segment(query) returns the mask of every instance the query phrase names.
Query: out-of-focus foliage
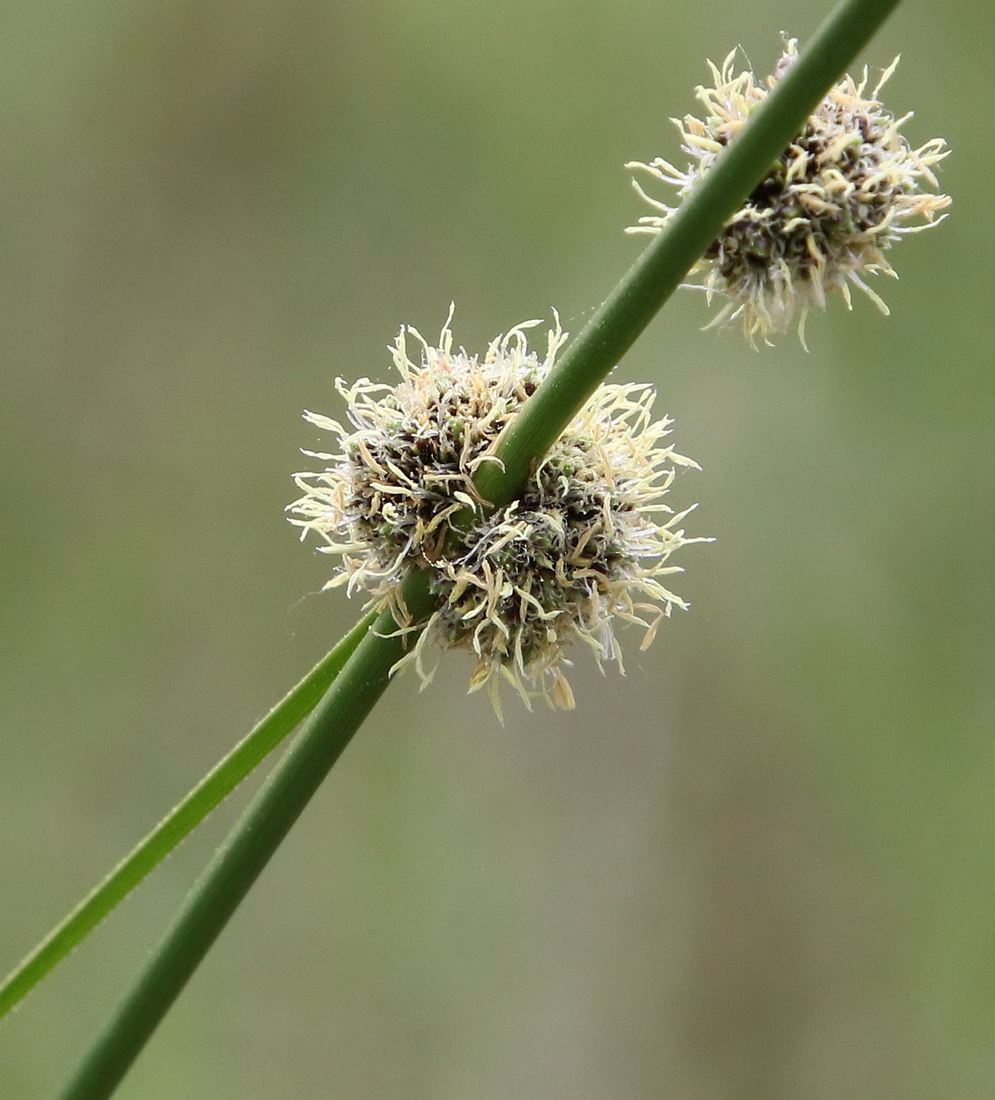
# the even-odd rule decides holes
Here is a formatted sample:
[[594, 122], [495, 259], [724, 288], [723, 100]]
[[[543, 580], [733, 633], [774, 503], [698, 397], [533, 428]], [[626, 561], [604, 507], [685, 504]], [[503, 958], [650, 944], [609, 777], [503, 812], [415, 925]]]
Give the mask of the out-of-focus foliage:
[[[680, 592], [693, 602], [641, 656], [631, 632], [625, 681], [578, 656], [576, 713], [515, 713], [501, 730], [483, 698], [462, 695], [469, 668], [456, 654], [424, 696], [409, 675], [390, 691], [119, 1092], [122, 1100], [371, 1097], [577, 1100], [683, 1098], [988, 1098], [993, 1075], [995, 798], [991, 454], [992, 146], [982, 127], [995, 17], [977, 1], [950, 15], [936, 5], [900, 7], [866, 56], [877, 67], [905, 55], [886, 97], [913, 143], [943, 135], [954, 150], [940, 177], [955, 206], [945, 226], [897, 246], [888, 320], [864, 300], [809, 319], [807, 357], [791, 337], [757, 355], [732, 331], [701, 333], [705, 304], [689, 292], [670, 304], [615, 376], [657, 383], [679, 447], [705, 469], [673, 490], [703, 502], [695, 526], [719, 541], [687, 552]], [[575, 331], [637, 253], [622, 231], [641, 211], [622, 163], [678, 153], [669, 117], [689, 111], [706, 66], [740, 41], [759, 72], [777, 60], [782, 28], [804, 40], [823, 16], [822, 4], [464, 3], [177, 2], [7, 5], [1, 49], [0, 531], [0, 969], [7, 969], [335, 640], [359, 613], [340, 593], [318, 594], [329, 564], [301, 547], [282, 515], [302, 447], [321, 445], [302, 408], [338, 413], [334, 375], [388, 377], [386, 345], [405, 321], [434, 336], [453, 297], [467, 347], [555, 305]], [[0, 1080], [5, 1100], [51, 1097], [230, 820], [238, 797], [0, 1027]]]

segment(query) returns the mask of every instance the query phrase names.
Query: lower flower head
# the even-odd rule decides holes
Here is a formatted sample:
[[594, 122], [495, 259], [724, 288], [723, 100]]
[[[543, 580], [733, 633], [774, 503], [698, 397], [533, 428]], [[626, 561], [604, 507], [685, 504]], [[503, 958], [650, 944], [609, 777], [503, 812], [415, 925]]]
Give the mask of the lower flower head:
[[[731, 217], [696, 268], [710, 304], [714, 295], [728, 299], [712, 324], [740, 317], [750, 343], [788, 329], [797, 310], [803, 346], [805, 314], [812, 305], [824, 308], [827, 292], [838, 288], [850, 308], [850, 283], [865, 292], [886, 315], [886, 304], [863, 280], [869, 274], [896, 275], [883, 252], [905, 235], [939, 224], [935, 214], [950, 205], [949, 196], [923, 191], [923, 182], [938, 186], [932, 167], [949, 154], [939, 138], [913, 150], [899, 130], [912, 114], [896, 119], [876, 98], [898, 63], [897, 57], [865, 99], [867, 69], [858, 82], [850, 75], [834, 86], [740, 209]], [[677, 188], [680, 197], [689, 193], [798, 56], [796, 40], [789, 39], [773, 76], [761, 83], [752, 71], [734, 72], [735, 50], [726, 58], [720, 70], [709, 61], [714, 87], [698, 87], [696, 96], [706, 110], [705, 118], [674, 119], [691, 162], [682, 171], [664, 159], [627, 164]], [[652, 197], [634, 180], [635, 189], [655, 209], [627, 232], [659, 233], [676, 209]]]
[[[690, 508], [676, 514], [663, 502], [678, 468], [697, 466], [664, 443], [671, 421], [652, 419], [653, 391], [646, 385], [601, 385], [527, 480], [518, 498], [504, 508], [490, 509], [474, 487], [473, 475], [483, 463], [498, 461], [493, 453], [501, 432], [548, 373], [565, 338], [557, 324], [549, 334], [542, 360], [527, 345], [528, 322], [493, 340], [482, 358], [454, 349], [448, 320], [435, 347], [410, 328], [403, 328], [391, 352], [402, 381], [394, 386], [336, 381], [347, 403], [350, 426], [310, 412], [306, 419], [338, 436], [340, 448], [335, 454], [304, 452], [327, 463], [323, 470], [295, 475], [303, 495], [288, 508], [303, 537], [312, 530], [342, 562], [328, 585], [366, 590], [373, 604], [391, 609], [402, 626], [425, 625], [402, 664], [413, 662], [426, 685], [433, 674], [426, 659], [431, 648], [469, 648], [477, 658], [469, 689], [486, 688], [499, 711], [499, 682], [511, 682], [527, 704], [538, 694], [555, 707], [574, 704], [564, 672], [566, 647], [579, 640], [592, 649], [598, 661], [621, 658], [612, 627], [616, 617], [643, 625], [648, 646], [660, 620], [685, 603], [660, 581], [680, 568], [667, 563], [675, 548], [701, 539], [687, 537], [680, 525]], [[407, 624], [399, 588], [411, 567], [427, 570], [438, 607], [426, 624]], [[421, 345], [417, 362], [408, 357], [409, 338]]]

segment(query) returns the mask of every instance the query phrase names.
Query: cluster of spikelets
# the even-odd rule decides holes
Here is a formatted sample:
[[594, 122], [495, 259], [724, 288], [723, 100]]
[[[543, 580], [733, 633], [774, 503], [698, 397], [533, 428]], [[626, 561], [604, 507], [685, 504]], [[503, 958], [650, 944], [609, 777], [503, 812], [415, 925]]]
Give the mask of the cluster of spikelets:
[[[327, 585], [368, 592], [372, 604], [390, 609], [403, 629], [424, 627], [401, 664], [414, 662], [424, 684], [431, 680], [429, 649], [469, 648], [477, 658], [469, 690], [486, 689], [499, 713], [500, 681], [510, 682], [528, 705], [537, 694], [556, 707], [571, 708], [574, 698], [564, 673], [566, 647], [577, 640], [589, 645], [597, 659], [622, 661], [611, 623], [615, 617], [643, 625], [648, 646], [662, 617], [685, 604], [659, 579], [680, 569], [666, 562], [676, 548], [702, 539], [688, 538], [680, 525], [690, 508], [676, 514], [663, 502], [678, 467], [696, 466], [664, 443], [671, 421], [652, 419], [653, 391], [644, 385], [602, 385], [578, 413], [527, 480], [518, 498], [504, 508], [489, 509], [474, 486], [474, 474], [483, 463], [498, 461], [493, 453], [503, 430], [548, 373], [565, 338], [558, 325], [549, 334], [544, 359], [528, 349], [525, 323], [494, 340], [481, 358], [455, 348], [448, 320], [435, 347], [410, 328], [403, 328], [391, 352], [401, 379], [397, 386], [336, 382], [347, 403], [350, 426], [310, 412], [306, 419], [339, 437], [338, 453], [308, 453], [327, 464], [323, 470], [295, 475], [303, 496], [290, 507], [292, 522], [323, 540], [322, 550], [341, 557], [339, 572]], [[409, 624], [401, 595], [402, 580], [411, 567], [428, 570], [437, 608], [427, 624]], [[416, 361], [409, 356], [409, 337], [421, 346]]]
[[[821, 101], [800, 133], [725, 226], [696, 268], [710, 304], [714, 294], [727, 300], [711, 324], [740, 317], [750, 343], [785, 330], [799, 311], [798, 331], [804, 346], [804, 322], [810, 306], [824, 307], [827, 292], [838, 289], [850, 307], [850, 283], [861, 289], [886, 314], [887, 306], [863, 278], [878, 273], [897, 277], [883, 252], [902, 236], [939, 224], [936, 214], [950, 204], [948, 196], [922, 191], [923, 182], [938, 186], [932, 167], [947, 155], [942, 139], [934, 139], [914, 150], [899, 131], [911, 114], [895, 119], [876, 98], [898, 64], [897, 57], [869, 93], [867, 69], [858, 82], [848, 75]], [[789, 39], [773, 76], [761, 83], [751, 71], [734, 72], [735, 50], [719, 68], [709, 62], [715, 86], [696, 89], [707, 116], [674, 119], [691, 163], [682, 171], [663, 158], [628, 165], [677, 188], [680, 198], [690, 192], [796, 59], [796, 40]], [[628, 232], [660, 233], [676, 209], [652, 197], [635, 181], [636, 190], [655, 210]]]
[[[679, 467], [698, 467], [665, 443], [671, 421], [652, 419], [653, 391], [646, 385], [601, 385], [538, 464], [512, 504], [494, 509], [477, 491], [474, 478], [484, 463], [500, 463], [499, 444], [507, 426], [549, 373], [565, 338], [557, 322], [541, 359], [527, 345], [528, 322], [495, 339], [481, 358], [452, 347], [451, 314], [435, 347], [407, 326], [391, 351], [401, 380], [397, 385], [337, 381], [350, 424], [307, 412], [307, 420], [339, 437], [336, 453], [304, 452], [326, 464], [323, 470], [295, 475], [302, 496], [288, 508], [303, 538], [312, 531], [341, 562], [327, 586], [365, 592], [371, 606], [390, 609], [401, 634], [412, 639], [398, 667], [412, 662], [425, 685], [432, 679], [430, 649], [467, 648], [477, 657], [469, 690], [486, 689], [500, 716], [499, 685], [509, 681], [527, 704], [538, 695], [557, 708], [574, 705], [564, 670], [570, 643], [587, 643], [598, 662], [621, 659], [613, 628], [615, 618], [642, 624], [648, 646], [661, 619], [685, 604], [661, 580], [681, 568], [668, 563], [674, 549], [706, 539], [688, 537], [680, 525], [690, 509], [675, 513], [664, 501]], [[806, 311], [839, 289], [849, 308], [851, 283], [889, 312], [864, 279], [869, 274], [895, 275], [883, 252], [903, 236], [939, 223], [950, 198], [923, 190], [923, 183], [938, 186], [931, 168], [948, 154], [938, 138], [914, 150], [899, 131], [910, 115], [895, 119], [876, 99], [898, 59], [868, 92], [867, 70], [858, 82], [848, 76], [834, 86], [697, 264], [698, 288], [727, 300], [712, 324], [740, 318], [750, 344], [785, 330], [796, 316], [803, 346]], [[760, 83], [752, 72], [734, 72], [735, 50], [713, 71], [714, 87], [696, 89], [707, 117], [676, 120], [690, 162], [683, 172], [664, 159], [629, 164], [676, 188], [681, 199], [692, 191], [796, 59], [796, 41], [788, 39], [774, 75]], [[426, 623], [410, 621], [401, 585], [412, 568], [427, 571], [436, 608]], [[636, 189], [654, 210], [628, 232], [660, 233], [677, 209], [649, 196], [636, 181]], [[418, 342], [417, 361], [409, 356], [408, 338]]]

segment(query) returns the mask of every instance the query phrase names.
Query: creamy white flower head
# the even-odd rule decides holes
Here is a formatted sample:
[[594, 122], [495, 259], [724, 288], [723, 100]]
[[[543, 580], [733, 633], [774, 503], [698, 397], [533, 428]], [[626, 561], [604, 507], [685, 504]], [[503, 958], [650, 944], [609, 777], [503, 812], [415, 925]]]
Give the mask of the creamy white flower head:
[[[564, 673], [566, 647], [577, 640], [587, 644], [598, 659], [622, 661], [612, 626], [615, 618], [642, 624], [644, 648], [674, 606], [687, 607], [660, 579], [681, 569], [667, 562], [676, 548], [705, 539], [687, 537], [681, 525], [690, 508], [676, 513], [663, 501], [679, 467], [698, 467], [664, 443], [672, 421], [652, 419], [653, 391], [646, 385], [600, 385], [530, 476], [518, 498], [505, 508], [490, 509], [474, 487], [473, 476], [482, 463], [497, 461], [493, 453], [503, 430], [550, 370], [565, 339], [558, 322], [548, 334], [543, 359], [528, 348], [527, 330], [541, 322], [527, 321], [492, 341], [482, 358], [452, 346], [451, 313], [435, 347], [407, 326], [390, 350], [401, 379], [397, 385], [335, 382], [347, 404], [350, 427], [311, 412], [305, 418], [339, 437], [338, 453], [304, 452], [326, 463], [324, 470], [294, 476], [303, 495], [288, 508], [303, 537], [313, 531], [342, 562], [328, 585], [369, 592], [371, 605], [390, 608], [403, 628], [424, 627], [400, 665], [414, 664], [425, 686], [435, 673], [428, 656], [433, 649], [468, 648], [477, 658], [469, 690], [486, 689], [500, 715], [499, 683], [510, 682], [528, 706], [537, 694], [554, 707], [571, 707], [574, 699]], [[426, 624], [410, 624], [400, 594], [402, 580], [411, 567], [427, 570], [438, 607]], [[419, 344], [417, 360], [409, 355], [409, 340]]]
[[[942, 139], [933, 139], [914, 150], [899, 131], [912, 113], [897, 119], [880, 104], [878, 94], [897, 66], [897, 57], [865, 97], [869, 77], [866, 67], [859, 82], [847, 74], [819, 104], [801, 131], [726, 225], [694, 270], [702, 279], [691, 286], [705, 290], [709, 304], [716, 294], [728, 300], [708, 327], [739, 317], [750, 344], [787, 329], [798, 310], [798, 331], [804, 347], [805, 316], [812, 305], [824, 308], [827, 292], [838, 288], [850, 309], [850, 283], [865, 292], [885, 315], [890, 311], [864, 278], [869, 274], [897, 275], [882, 253], [902, 237], [940, 223], [936, 214], [951, 204], [949, 196], [922, 191], [923, 183], [938, 186], [932, 167], [949, 154]], [[751, 71], [734, 72], [735, 49], [718, 68], [708, 61], [715, 86], [696, 88], [696, 97], [706, 109], [705, 118], [672, 119], [682, 136], [682, 149], [692, 160], [683, 171], [662, 158], [627, 164], [675, 187], [681, 198], [691, 191], [797, 57], [797, 41], [789, 39], [773, 76], [761, 83]], [[654, 210], [626, 232], [659, 234], [677, 209], [653, 197], [634, 180], [634, 187]]]

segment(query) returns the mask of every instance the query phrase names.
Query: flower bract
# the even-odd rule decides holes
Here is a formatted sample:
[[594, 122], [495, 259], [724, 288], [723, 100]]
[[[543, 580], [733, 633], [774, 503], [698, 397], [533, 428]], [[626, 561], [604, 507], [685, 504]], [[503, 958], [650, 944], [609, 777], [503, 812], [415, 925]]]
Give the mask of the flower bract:
[[[340, 557], [338, 569], [326, 586], [366, 591], [372, 604], [390, 608], [403, 631], [420, 632], [400, 664], [414, 663], [425, 685], [433, 675], [432, 650], [464, 647], [477, 658], [469, 690], [486, 689], [500, 715], [499, 684], [509, 682], [528, 705], [537, 694], [555, 707], [572, 707], [574, 698], [564, 672], [567, 647], [579, 641], [591, 649], [597, 661], [622, 660], [612, 625], [618, 619], [642, 624], [648, 646], [661, 619], [685, 604], [662, 580], [681, 568], [668, 562], [674, 549], [703, 539], [687, 537], [681, 525], [690, 508], [675, 513], [664, 501], [679, 467], [697, 467], [665, 442], [672, 421], [652, 417], [653, 388], [641, 384], [606, 384], [599, 387], [533, 471], [512, 504], [494, 509], [477, 492], [473, 476], [483, 463], [500, 461], [494, 451], [505, 427], [548, 373], [565, 338], [558, 324], [548, 334], [543, 358], [528, 348], [527, 330], [540, 322], [527, 322], [496, 338], [480, 357], [454, 347], [449, 317], [436, 347], [406, 326], [390, 350], [400, 379], [396, 385], [336, 380], [347, 406], [348, 424], [307, 412], [308, 421], [338, 437], [335, 453], [304, 452], [324, 463], [323, 469], [294, 477], [303, 495], [289, 507], [293, 523], [321, 539], [323, 551]], [[427, 623], [409, 624], [400, 594], [403, 578], [411, 568], [428, 570], [437, 608]]]
[[[830, 90], [797, 136], [729, 220], [695, 269], [710, 304], [714, 295], [726, 299], [712, 325], [739, 317], [751, 344], [785, 330], [798, 312], [798, 331], [804, 346], [804, 322], [810, 306], [824, 307], [828, 291], [839, 290], [850, 308], [850, 284], [865, 292], [885, 314], [888, 307], [864, 279], [871, 274], [896, 275], [884, 252], [904, 235], [938, 224], [937, 213], [951, 204], [948, 196], [923, 190], [924, 184], [938, 186], [932, 167], [949, 154], [942, 139], [933, 139], [914, 150], [899, 130], [912, 114], [896, 118], [883, 107], [877, 95], [898, 64], [897, 57], [869, 92], [866, 68], [859, 81], [848, 75]], [[703, 118], [674, 119], [690, 162], [684, 170], [661, 158], [627, 165], [676, 188], [680, 198], [692, 190], [797, 57], [797, 40], [789, 39], [773, 76], [762, 82], [750, 71], [735, 72], [736, 50], [729, 54], [720, 68], [709, 62], [714, 86], [698, 88], [695, 95], [706, 111]], [[634, 187], [654, 209], [627, 232], [659, 233], [676, 209], [652, 196], [635, 180]]]

